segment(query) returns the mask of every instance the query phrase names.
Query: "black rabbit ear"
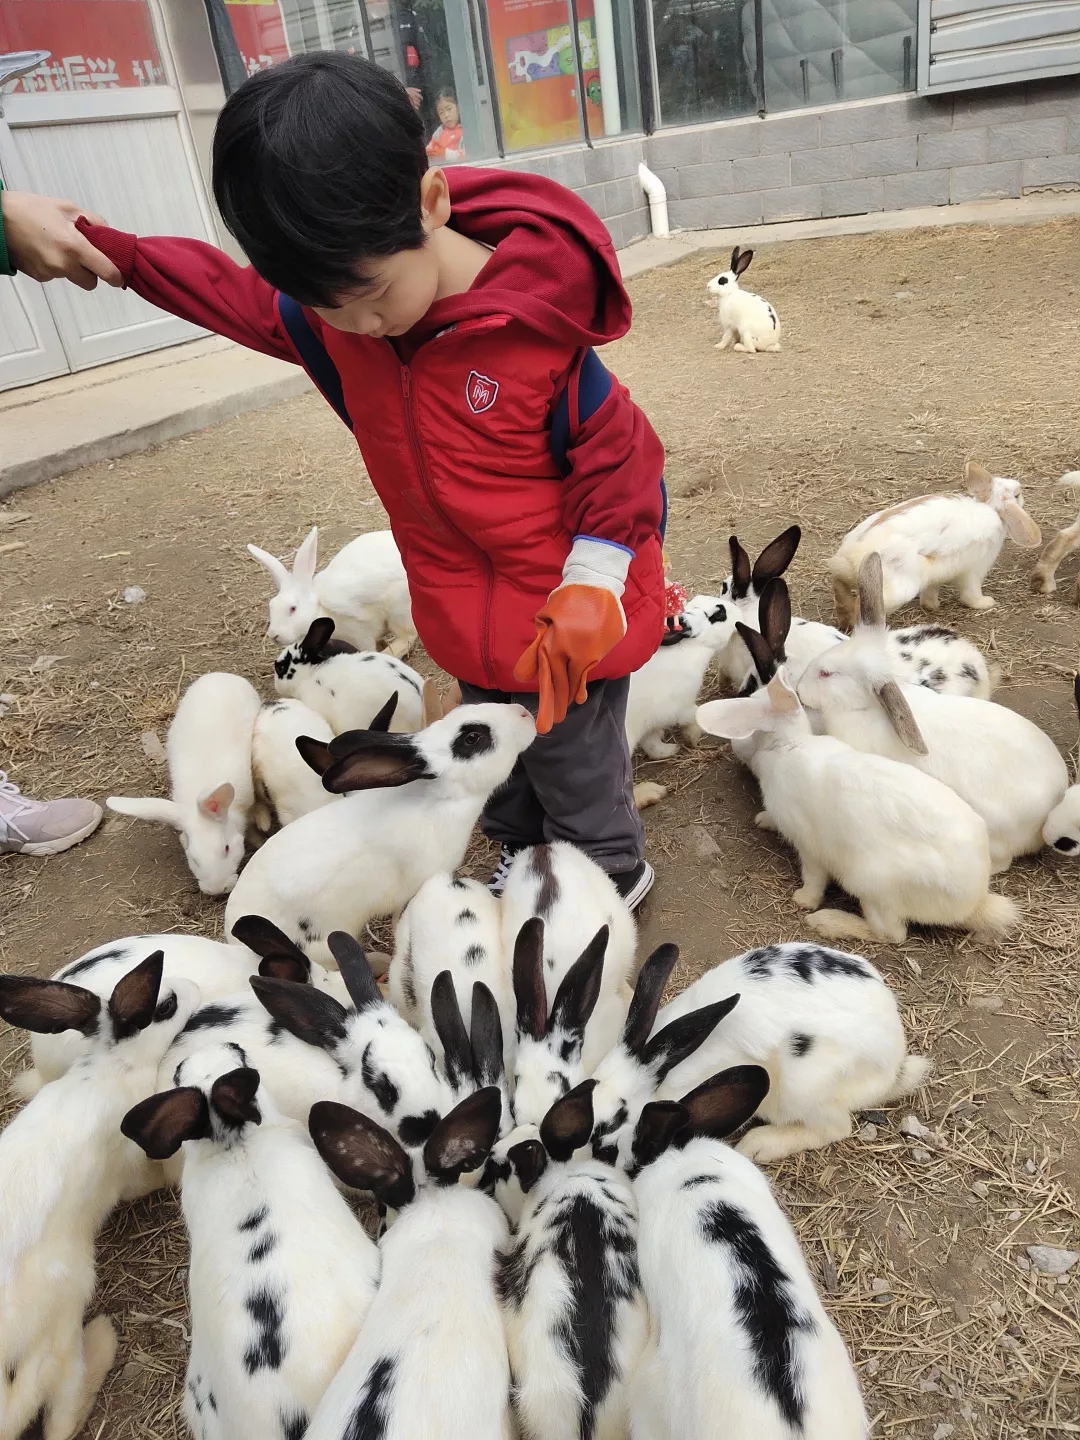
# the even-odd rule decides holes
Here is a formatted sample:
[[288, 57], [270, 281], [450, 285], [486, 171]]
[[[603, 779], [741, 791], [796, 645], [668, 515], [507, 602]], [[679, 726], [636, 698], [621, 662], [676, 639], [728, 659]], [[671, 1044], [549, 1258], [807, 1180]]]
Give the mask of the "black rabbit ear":
[[763, 636], [741, 621], [737, 621], [735, 629], [747, 647], [762, 683], [767, 685], [777, 670], [777, 663], [773, 656], [770, 646]]
[[115, 986], [108, 1002], [108, 1009], [112, 1021], [114, 1038], [118, 1041], [128, 1038], [145, 1029], [152, 1023], [157, 1005], [163, 972], [164, 952], [158, 949], [125, 975]]
[[539, 1041], [543, 1039], [547, 1030], [548, 1008], [543, 966], [544, 925], [538, 917], [532, 917], [522, 925], [515, 942], [513, 961], [513, 986], [516, 1004], [517, 1029], [520, 1035], [527, 1036]]
[[740, 248], [737, 244], [733, 249], [731, 257], [730, 268], [732, 272], [736, 272], [736, 268], [739, 262]]
[[739, 993], [731, 996], [671, 1021], [656, 1035], [652, 1037], [642, 1051], [641, 1060], [652, 1071], [658, 1085], [673, 1068], [694, 1053], [709, 1036], [723, 1017], [729, 1013], [739, 1001]]
[[241, 1067], [219, 1077], [213, 1083], [210, 1100], [212, 1106], [226, 1125], [238, 1129], [247, 1124], [261, 1125], [261, 1113], [255, 1099], [260, 1083], [259, 1071], [249, 1067]]
[[443, 1069], [450, 1086], [456, 1090], [473, 1075], [473, 1056], [470, 1038], [465, 1026], [455, 988], [452, 972], [448, 968], [437, 976], [432, 987], [430, 1000], [433, 1026], [443, 1048]]
[[768, 1094], [770, 1084], [768, 1072], [762, 1066], [746, 1065], [731, 1068], [712, 1076], [682, 1098], [679, 1103], [688, 1113], [692, 1134], [723, 1139], [738, 1129], [752, 1117]]
[[312, 737], [302, 735], [295, 738], [296, 749], [309, 767], [321, 777], [329, 768], [332, 763], [332, 757], [329, 744]]
[[270, 1015], [294, 1036], [308, 1044], [333, 1052], [347, 1036], [348, 1010], [333, 997], [309, 984], [298, 984], [290, 981], [252, 976], [249, 983], [257, 998]]
[[728, 538], [732, 565], [732, 597], [737, 600], [745, 598], [749, 591], [752, 575], [750, 558], [739, 542], [737, 537], [733, 535]]
[[383, 1204], [400, 1210], [415, 1197], [415, 1183], [410, 1157], [394, 1137], [372, 1120], [347, 1106], [334, 1101], [318, 1101], [309, 1112], [308, 1129], [316, 1148], [333, 1174], [346, 1185], [356, 1189], [372, 1191]]
[[390, 726], [397, 708], [399, 696], [397, 691], [395, 690], [368, 725], [368, 732], [389, 732]]
[[428, 1173], [445, 1182], [455, 1180], [463, 1173], [474, 1170], [483, 1163], [495, 1142], [502, 1114], [502, 1098], [498, 1087], [489, 1086], [472, 1093], [440, 1120], [425, 1145], [422, 1153]]
[[496, 1084], [502, 1078], [504, 1070], [504, 1041], [501, 1019], [496, 1000], [488, 986], [482, 982], [478, 981], [473, 984], [470, 1026], [470, 1039], [476, 1083], [481, 1086]]
[[1080, 672], [1074, 675], [1073, 685], [1074, 699], [1078, 714], [1078, 718], [1080, 718]]
[[347, 932], [335, 931], [327, 936], [327, 945], [337, 963], [350, 998], [358, 1012], [370, 1006], [385, 1003], [360, 941]]
[[205, 1097], [199, 1089], [192, 1087], [181, 1087], [151, 1096], [132, 1107], [123, 1118], [120, 1125], [121, 1133], [140, 1147], [151, 1160], [161, 1161], [172, 1157], [186, 1140], [210, 1138], [211, 1134], [209, 1108]]
[[333, 763], [323, 775], [323, 788], [333, 793], [348, 793], [368, 789], [397, 787], [417, 780], [435, 778], [412, 736], [358, 730], [337, 737], [329, 744]]
[[797, 525], [792, 525], [768, 544], [759, 555], [753, 567], [752, 582], [756, 591], [761, 592], [768, 581], [778, 578], [785, 573], [794, 558], [801, 540], [801, 528]]
[[83, 987], [65, 982], [18, 976], [0, 976], [0, 1015], [11, 1025], [41, 1034], [57, 1034], [72, 1028], [90, 1036], [96, 1032], [102, 1003], [100, 997]]
[[753, 258], [754, 250], [750, 249], [741, 252], [733, 265], [736, 275], [742, 275], [748, 268]]
[[513, 1145], [507, 1153], [507, 1159], [510, 1161], [523, 1193], [527, 1194], [546, 1170], [549, 1157], [540, 1140], [532, 1139]]
[[305, 657], [309, 659], [320, 656], [333, 636], [335, 628], [335, 622], [329, 617], [319, 617], [312, 621], [300, 646]]
[[239, 918], [232, 928], [232, 936], [260, 957], [259, 975], [305, 984], [309, 981], [311, 972], [310, 962], [299, 946], [267, 918], [257, 915], [246, 915]]
[[553, 1002], [547, 1028], [549, 1032], [557, 1026], [571, 1035], [582, 1037], [599, 997], [609, 934], [608, 926], [603, 926], [563, 977]]
[[767, 643], [775, 662], [782, 663], [786, 658], [785, 646], [791, 623], [791, 608], [789, 592], [783, 579], [774, 579], [767, 583], [759, 599], [759, 625], [761, 633]]
[[657, 948], [642, 965], [622, 1033], [623, 1043], [631, 1054], [640, 1055], [649, 1037], [659, 1009], [664, 988], [679, 957], [679, 947], [673, 944], [665, 944]]
[[548, 1154], [557, 1162], [569, 1161], [575, 1151], [588, 1143], [594, 1125], [593, 1091], [597, 1082], [593, 1077], [585, 1080], [554, 1103], [545, 1116], [540, 1127], [540, 1138]]
[[635, 1168], [639, 1170], [652, 1163], [672, 1145], [679, 1134], [687, 1128], [690, 1122], [689, 1113], [680, 1103], [672, 1101], [654, 1101], [645, 1105], [635, 1127], [632, 1151]]

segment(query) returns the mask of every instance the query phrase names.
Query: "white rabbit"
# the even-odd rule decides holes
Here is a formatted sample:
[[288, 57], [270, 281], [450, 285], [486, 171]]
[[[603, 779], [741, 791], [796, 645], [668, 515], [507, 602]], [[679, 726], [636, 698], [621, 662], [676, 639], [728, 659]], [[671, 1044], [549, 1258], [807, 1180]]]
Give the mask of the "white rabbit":
[[285, 648], [275, 661], [275, 688], [280, 696], [298, 699], [324, 718], [335, 735], [366, 726], [392, 695], [398, 697], [390, 728], [395, 731], [416, 730], [422, 725], [424, 679], [401, 660], [373, 650], [357, 652], [332, 639], [335, 622], [325, 618], [314, 621], [302, 641]]
[[168, 732], [166, 746], [170, 778], [171, 799], [111, 797], [105, 803], [114, 812], [172, 826], [179, 834], [189, 868], [204, 895], [219, 896], [231, 892], [244, 856], [244, 841], [255, 800], [252, 775], [252, 733], [262, 702], [254, 687], [240, 676], [219, 672], [202, 675], [190, 685], [180, 701]]
[[[930, 1061], [907, 1053], [906, 1037], [894, 995], [877, 970], [862, 957], [801, 942], [756, 948], [710, 969], [661, 1009], [657, 1008], [672, 965], [673, 946], [663, 946], [642, 966], [623, 1039], [595, 1070], [593, 1153], [615, 1158], [611, 1147], [624, 1147], [646, 1102], [675, 1100], [718, 1071], [750, 1063], [767, 1070], [771, 1084], [758, 1116], [767, 1123], [748, 1132], [737, 1148], [756, 1161], [774, 1160], [850, 1136], [853, 1112], [879, 1106], [913, 1092], [931, 1071]], [[718, 1006], [724, 1007], [692, 1050], [680, 1056], [676, 1044], [692, 1041], [691, 1026], [700, 1026]]]
[[739, 280], [753, 260], [754, 250], [741, 251], [737, 245], [732, 252], [730, 269], [709, 281], [706, 288], [709, 295], [717, 298], [718, 319], [724, 333], [715, 348], [726, 349], [734, 342], [735, 351], [751, 353], [762, 352], [775, 353], [780, 351], [781, 325], [774, 307], [760, 295], [740, 289]]
[[[776, 828], [798, 852], [804, 882], [792, 899], [813, 913], [808, 922], [827, 938], [883, 939], [902, 944], [909, 923], [952, 925], [975, 931], [1005, 932], [1017, 919], [1012, 900], [989, 893], [990, 859], [986, 822], [948, 787], [917, 769], [853, 749], [829, 735], [813, 736], [808, 717], [774, 654], [783, 644], [791, 614], [785, 585], [775, 580], [761, 600], [763, 635], [742, 627], [741, 633], [755, 656], [765, 688], [746, 698], [712, 702], [699, 708], [698, 720], [704, 730], [738, 741], [762, 789], [764, 808], [756, 821], [762, 828]], [[864, 919], [839, 910], [817, 909], [832, 878], [861, 903]]]
[[[313, 984], [347, 1003], [348, 997], [341, 975], [313, 965], [281, 932], [258, 916], [247, 916], [238, 921], [233, 932], [236, 944], [226, 944], [187, 934], [163, 934], [123, 938], [101, 945], [56, 971], [53, 980], [74, 981], [106, 1000], [117, 982], [149, 951], [162, 951], [164, 980], [171, 983], [186, 979], [198, 988], [202, 1008], [239, 997], [251, 999], [247, 980], [254, 973]], [[11, 1089], [22, 1098], [30, 1098], [44, 1083], [56, 1079], [92, 1048], [93, 1040], [73, 1029], [54, 1034], [34, 1034], [31, 1044], [33, 1068], [16, 1077]]]
[[125, 1115], [121, 1129], [155, 1161], [166, 1161], [183, 1147], [182, 1207], [191, 1245], [189, 1280], [191, 1344], [183, 1402], [184, 1415], [194, 1440], [299, 1440], [327, 1388], [353, 1346], [377, 1291], [379, 1254], [336, 1187], [302, 1125], [280, 1113], [260, 1075], [231, 1042], [200, 1051], [177, 1066], [173, 1087], [141, 1101]]
[[314, 620], [325, 615], [333, 619], [342, 638], [361, 650], [374, 650], [384, 634], [391, 655], [406, 655], [416, 638], [405, 570], [390, 530], [362, 534], [347, 545], [316, 575], [318, 527], [311, 530], [296, 552], [291, 574], [280, 560], [251, 544], [247, 550], [274, 579], [279, 593], [269, 601], [268, 638], [281, 646], [300, 640]]
[[337, 932], [329, 937], [330, 947], [349, 992], [353, 1007], [348, 1009], [331, 996], [310, 986], [261, 976], [251, 977], [250, 986], [273, 1020], [299, 1040], [331, 1057], [339, 1076], [331, 1096], [357, 1108], [374, 1121], [389, 1127], [410, 1150], [423, 1146], [441, 1117], [453, 1107], [454, 1092], [439, 1068], [431, 1048], [382, 995], [358, 940]]
[[332, 968], [333, 961], [324, 939], [332, 929], [358, 934], [372, 917], [398, 913], [432, 874], [455, 869], [463, 860], [471, 834], [489, 794], [509, 777], [518, 755], [532, 743], [536, 725], [527, 710], [517, 705], [487, 704], [461, 707], [415, 735], [360, 731], [336, 738], [329, 747], [332, 762], [322, 777], [326, 789], [347, 795], [345, 801], [305, 815], [271, 837], [247, 864], [225, 910], [227, 931], [240, 915], [254, 913], [271, 919], [313, 959]]
[[15, 1440], [42, 1414], [44, 1440], [67, 1440], [81, 1429], [116, 1353], [116, 1335], [110, 1319], [101, 1315], [84, 1328], [83, 1315], [95, 1291], [94, 1237], [122, 1195], [132, 1146], [120, 1133], [120, 1121], [131, 1105], [152, 1092], [162, 1054], [198, 1003], [198, 990], [184, 981], [162, 987], [162, 955], [150, 954], [118, 981], [107, 1000], [78, 985], [13, 976], [0, 976], [0, 1014], [11, 1024], [46, 1034], [73, 1028], [92, 1039], [92, 1049], [61, 1078], [43, 1087], [0, 1136], [0, 1438]]
[[608, 932], [601, 987], [586, 1036], [582, 1061], [586, 1075], [616, 1040], [626, 1014], [636, 953], [637, 931], [634, 916], [609, 877], [594, 860], [567, 841], [558, 841], [521, 850], [513, 859], [502, 898], [504, 953], [511, 955], [524, 922], [535, 916], [543, 921], [544, 974], [549, 1007], [554, 1005], [557, 990], [570, 967], [577, 961], [586, 942], [605, 926]]
[[259, 828], [268, 833], [275, 819], [280, 826], [288, 825], [298, 818], [335, 800], [322, 786], [321, 779], [301, 757], [296, 742], [300, 736], [327, 745], [335, 733], [323, 717], [298, 699], [282, 699], [263, 706], [255, 721], [252, 743], [252, 765], [255, 790], [259, 804], [256, 809]]
[[924, 610], [937, 610], [941, 585], [955, 585], [960, 603], [977, 611], [993, 608], [994, 600], [982, 593], [982, 583], [997, 559], [1006, 537], [1024, 548], [1036, 547], [1042, 542], [1039, 527], [1026, 511], [1019, 481], [994, 476], [972, 461], [965, 466], [966, 495], [925, 495], [906, 500], [868, 517], [845, 536], [836, 554], [826, 563], [832, 578], [839, 625], [849, 629], [857, 617], [856, 587], [859, 568], [867, 553], [879, 552], [883, 565], [886, 616], [918, 598]]
[[461, 1173], [479, 1168], [494, 1142], [500, 1111], [499, 1092], [492, 1087], [471, 1094], [440, 1122], [423, 1148], [424, 1167], [434, 1182], [418, 1189], [410, 1156], [379, 1126], [341, 1105], [323, 1102], [313, 1108], [309, 1125], [315, 1144], [338, 1179], [354, 1188], [373, 1190], [381, 1205], [400, 1213], [380, 1241], [382, 1269], [378, 1291], [359, 1337], [312, 1418], [305, 1440], [511, 1440], [510, 1377], [504, 1328], [494, 1285], [496, 1257], [509, 1241], [507, 1222], [495, 1200], [476, 1189], [453, 1183]]
[[638, 745], [651, 760], [668, 759], [677, 753], [678, 745], [662, 740], [665, 729], [681, 729], [691, 745], [700, 738], [694, 716], [705, 674], [712, 660], [730, 643], [738, 613], [735, 607], [718, 600], [694, 606], [695, 602], [712, 601], [713, 597], [698, 597], [690, 602], [678, 628], [670, 628], [652, 658], [631, 675], [625, 722], [628, 745], [632, 753]]
[[499, 1261], [498, 1285], [504, 1311], [513, 1383], [513, 1402], [521, 1433], [533, 1440], [555, 1440], [588, 1435], [597, 1440], [623, 1440], [629, 1425], [628, 1386], [645, 1348], [649, 1323], [636, 1260], [637, 1209], [631, 1185], [623, 1172], [595, 1159], [573, 1160], [574, 1152], [586, 1144], [593, 1127], [590, 1079], [554, 1103], [541, 1122], [538, 1140], [525, 1141], [514, 1149], [515, 1168], [526, 1197], [512, 1246]]
[[486, 985], [496, 1001], [506, 1046], [505, 1067], [511, 1073], [515, 1010], [508, 963], [502, 935], [500, 903], [481, 882], [442, 872], [425, 881], [405, 908], [396, 927], [395, 947], [388, 974], [388, 995], [400, 1012], [415, 1025], [441, 1059], [442, 1047], [432, 1019], [431, 994], [437, 975], [450, 969], [466, 1032], [470, 1026], [472, 986], [478, 981]]
[[1004, 706], [962, 696], [932, 694], [917, 686], [897, 686], [885, 643], [880, 558], [873, 551], [864, 558], [858, 576], [862, 619], [853, 636], [824, 654], [804, 673], [799, 683], [799, 698], [819, 713], [827, 733], [858, 749], [913, 766], [949, 786], [984, 819], [989, 837], [992, 874], [1007, 869], [1016, 857], [1042, 848], [1044, 823], [1069, 786], [1067, 766], [1050, 737], [1027, 719]]
[[[1080, 774], [1077, 783], [1073, 784], [1050, 813], [1043, 830], [1044, 842], [1064, 855], [1075, 856], [1080, 855]], [[1073, 693], [1077, 711], [1080, 717], [1080, 673], [1073, 677]]]
[[867, 1440], [869, 1424], [845, 1344], [824, 1309], [793, 1230], [757, 1166], [721, 1141], [753, 1115], [768, 1085], [764, 1070], [749, 1065], [718, 1075], [678, 1104], [648, 1105], [641, 1115], [635, 1142], [641, 1167], [633, 1185], [640, 1212], [638, 1247], [642, 1283], [652, 1317], [650, 1348], [635, 1374], [631, 1398], [633, 1440], [742, 1440]]
[[594, 1051], [589, 1067], [614, 1044], [619, 1030], [607, 1034], [617, 1015], [625, 1016], [625, 1003], [610, 1003], [602, 1026], [603, 1044], [596, 1042], [592, 1021], [603, 984], [608, 936], [607, 926], [601, 928], [574, 963], [566, 968], [549, 1002], [551, 968], [545, 961], [545, 922], [534, 916], [523, 923], [514, 946], [513, 977], [516, 1006], [513, 1106], [516, 1123], [539, 1123], [555, 1100], [576, 1086], [587, 1073], [584, 1051]]
[[[1080, 546], [1080, 514], [1072, 524], [1060, 530], [1047, 546], [1033, 572], [1032, 585], [1037, 592], [1046, 595], [1054, 594], [1057, 588], [1056, 571], [1062, 560]], [[1061, 475], [1058, 485], [1073, 490], [1080, 490], [1080, 471], [1071, 471]], [[1078, 574], [1075, 589], [1075, 602], [1080, 605], [1080, 576]]]

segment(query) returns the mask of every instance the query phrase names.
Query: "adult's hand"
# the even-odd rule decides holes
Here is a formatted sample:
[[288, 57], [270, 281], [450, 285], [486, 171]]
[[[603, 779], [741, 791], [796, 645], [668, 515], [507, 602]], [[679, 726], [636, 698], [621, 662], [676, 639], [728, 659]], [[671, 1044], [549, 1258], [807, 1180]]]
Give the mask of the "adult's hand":
[[104, 219], [68, 201], [4, 189], [0, 194], [0, 213], [8, 255], [15, 269], [40, 282], [64, 277], [87, 291], [93, 290], [100, 279], [115, 287], [123, 287], [123, 278], [117, 266], [97, 249], [76, 229], [75, 221], [82, 216], [94, 224], [105, 224]]

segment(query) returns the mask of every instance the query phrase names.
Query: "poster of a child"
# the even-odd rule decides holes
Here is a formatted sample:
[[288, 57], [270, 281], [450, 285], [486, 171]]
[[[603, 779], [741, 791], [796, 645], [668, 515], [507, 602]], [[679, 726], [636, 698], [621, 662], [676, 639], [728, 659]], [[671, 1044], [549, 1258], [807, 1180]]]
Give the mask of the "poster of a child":
[[451, 90], [445, 89], [439, 93], [436, 103], [436, 112], [440, 122], [427, 145], [426, 150], [429, 157], [446, 162], [462, 161], [466, 159], [460, 115], [455, 93]]

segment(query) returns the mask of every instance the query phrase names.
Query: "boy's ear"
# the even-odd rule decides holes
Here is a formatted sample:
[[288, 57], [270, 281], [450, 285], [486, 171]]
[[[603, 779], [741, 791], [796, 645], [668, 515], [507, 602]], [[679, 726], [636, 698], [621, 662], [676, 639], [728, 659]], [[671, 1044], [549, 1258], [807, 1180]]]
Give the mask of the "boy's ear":
[[420, 196], [422, 222], [426, 233], [430, 234], [446, 225], [449, 220], [451, 212], [449, 189], [445, 174], [440, 168], [432, 167], [425, 174], [421, 181]]

